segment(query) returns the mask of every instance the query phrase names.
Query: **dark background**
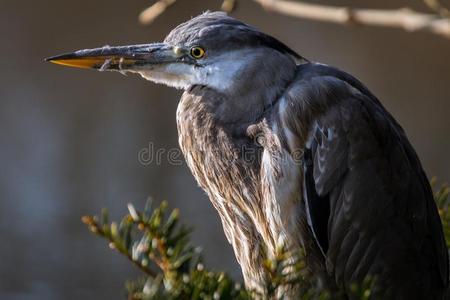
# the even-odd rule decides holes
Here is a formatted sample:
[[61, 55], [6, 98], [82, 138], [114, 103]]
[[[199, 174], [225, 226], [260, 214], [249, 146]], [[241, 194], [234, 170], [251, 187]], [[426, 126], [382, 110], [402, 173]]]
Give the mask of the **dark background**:
[[[239, 270], [230, 247], [225, 240], [218, 217], [204, 194], [197, 186], [184, 163], [180, 166], [171, 164], [164, 157], [160, 164], [141, 165], [137, 154], [151, 142], [156, 149], [178, 149], [175, 119], [175, 110], [181, 92], [151, 83], [132, 75], [127, 78], [117, 73], [106, 73], [57, 67], [43, 62], [44, 57], [81, 48], [160, 41], [177, 24], [207, 9], [219, 9], [220, 1], [180, 1], [149, 27], [138, 25], [137, 14], [152, 1], [86, 0], [71, 1], [53, 0], [32, 1], [16, 0], [0, 0], [0, 299], [123, 299], [123, 281], [139, 274], [122, 257], [110, 251], [104, 242], [90, 234], [80, 221], [80, 215], [97, 212], [103, 207], [109, 207], [114, 218], [126, 212], [126, 203], [131, 202], [141, 208], [149, 195], [158, 200], [168, 199], [172, 207], [180, 207], [184, 222], [195, 228], [193, 236], [195, 243], [203, 246], [207, 265], [219, 269], [224, 269], [239, 278]], [[444, 181], [450, 179], [450, 98], [450, 40], [426, 33], [408, 33], [394, 29], [339, 26], [301, 20], [267, 13], [250, 1], [241, 1], [235, 16], [277, 37], [309, 59], [340, 67], [361, 79], [381, 100], [403, 126], [418, 153], [429, 176], [435, 175]], [[394, 8], [413, 3], [420, 9], [420, 1], [336, 1], [323, 1], [332, 4], [352, 4], [362, 7]]]

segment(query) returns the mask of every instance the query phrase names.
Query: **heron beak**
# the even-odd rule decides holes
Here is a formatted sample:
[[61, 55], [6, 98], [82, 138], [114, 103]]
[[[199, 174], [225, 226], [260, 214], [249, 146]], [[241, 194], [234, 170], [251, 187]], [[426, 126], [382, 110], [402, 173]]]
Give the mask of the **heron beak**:
[[80, 50], [75, 52], [59, 55], [47, 58], [45, 60], [56, 64], [73, 67], [94, 69], [98, 69], [102, 71], [109, 70], [121, 71], [136, 70], [144, 66], [174, 62], [179, 59], [180, 54], [178, 49], [164, 43], [156, 43], [152, 44], [148, 44], [124, 46], [114, 46], [116, 47], [105, 46], [100, 48]]

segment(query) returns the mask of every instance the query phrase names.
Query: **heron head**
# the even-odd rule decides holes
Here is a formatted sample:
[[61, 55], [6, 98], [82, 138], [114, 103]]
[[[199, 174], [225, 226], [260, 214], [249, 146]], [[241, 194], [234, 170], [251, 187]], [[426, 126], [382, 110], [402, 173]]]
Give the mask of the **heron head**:
[[[149, 80], [178, 88], [186, 89], [194, 85], [202, 85], [222, 91], [228, 90], [241, 82], [243, 77], [250, 78], [259, 73], [263, 67], [286, 68], [285, 64], [295, 66], [295, 60], [301, 57], [281, 42], [270, 36], [221, 12], [207, 12], [192, 19], [174, 28], [162, 43], [158, 43], [123, 46], [106, 46], [99, 48], [82, 50], [48, 58], [46, 60], [57, 64], [76, 67], [97, 69], [103, 71], [116, 71], [137, 73]], [[272, 80], [269, 75], [266, 81]]]

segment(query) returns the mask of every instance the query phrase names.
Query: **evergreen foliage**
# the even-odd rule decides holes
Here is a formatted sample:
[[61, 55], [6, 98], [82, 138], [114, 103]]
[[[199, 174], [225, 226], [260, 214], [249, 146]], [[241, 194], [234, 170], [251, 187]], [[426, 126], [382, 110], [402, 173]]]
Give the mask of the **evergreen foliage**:
[[[167, 202], [163, 202], [157, 207], [153, 208], [150, 200], [143, 211], [137, 211], [132, 204], [128, 205], [129, 214], [125, 215], [119, 223], [109, 221], [108, 213], [104, 208], [100, 217], [94, 216], [84, 216], [82, 220], [92, 232], [108, 241], [110, 248], [117, 251], [127, 258], [134, 265], [142, 271], [143, 277], [126, 283], [128, 299], [138, 300], [157, 299], [270, 299], [276, 298], [281, 299], [290, 291], [294, 290], [301, 295], [299, 299], [304, 300], [322, 300], [331, 299], [329, 292], [324, 290], [320, 290], [314, 285], [305, 263], [302, 253], [291, 253], [280, 246], [275, 256], [266, 255], [263, 265], [268, 275], [263, 289], [259, 291], [247, 290], [241, 283], [237, 282], [224, 272], [218, 272], [206, 269], [203, 264], [200, 250], [191, 245], [189, 236], [190, 230], [184, 226], [179, 224], [179, 212], [176, 208], [169, 212]], [[448, 247], [450, 248], [450, 216], [449, 201], [450, 187], [444, 185], [434, 193], [441, 218]], [[356, 298], [363, 300], [369, 299], [371, 292], [370, 288], [374, 280], [367, 279], [361, 286], [352, 286], [352, 292]], [[432, 186], [437, 185], [434, 177], [431, 181]]]

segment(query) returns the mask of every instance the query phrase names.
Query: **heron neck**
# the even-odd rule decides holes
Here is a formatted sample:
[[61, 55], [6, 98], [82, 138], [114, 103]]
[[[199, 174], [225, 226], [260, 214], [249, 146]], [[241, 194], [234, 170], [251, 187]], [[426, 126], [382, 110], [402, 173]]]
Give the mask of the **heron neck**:
[[199, 98], [203, 108], [212, 118], [218, 125], [231, 126], [235, 127], [258, 121], [281, 97], [295, 77], [297, 67], [294, 60], [290, 56], [268, 49], [261, 49], [252, 51], [252, 56], [246, 59], [241, 69], [231, 77], [227, 78], [228, 82], [225, 88], [218, 88], [202, 85], [195, 85], [191, 87], [185, 92]]

